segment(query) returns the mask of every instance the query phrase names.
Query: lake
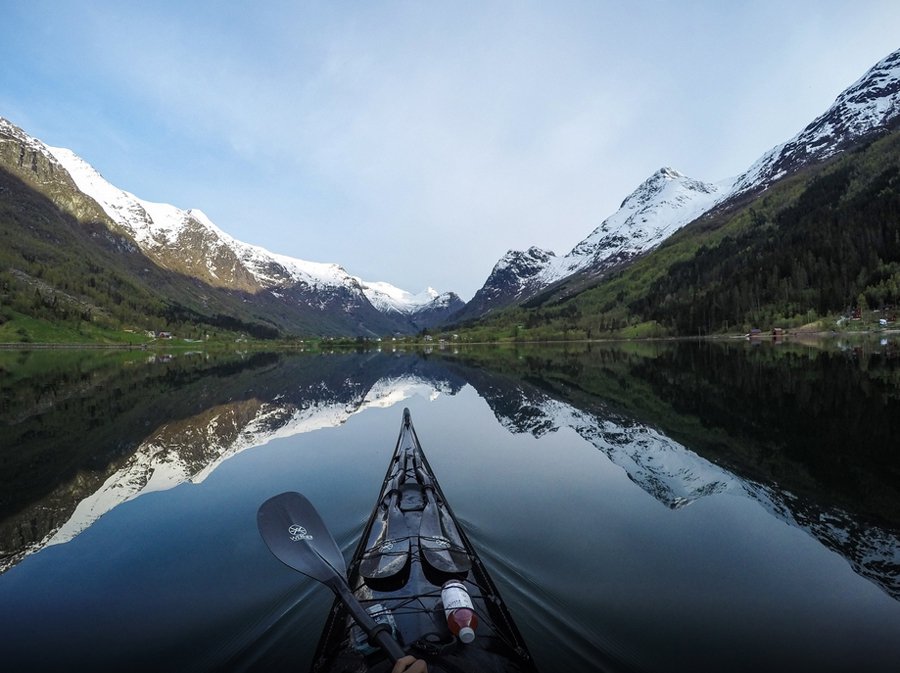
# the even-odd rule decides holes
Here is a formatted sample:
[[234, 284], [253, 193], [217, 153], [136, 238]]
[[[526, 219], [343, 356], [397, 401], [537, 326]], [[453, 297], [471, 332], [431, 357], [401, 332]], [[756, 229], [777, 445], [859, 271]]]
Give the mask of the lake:
[[326, 589], [285, 567], [269, 553], [256, 528], [256, 510], [268, 497], [284, 491], [301, 491], [314, 503], [348, 558], [371, 512], [407, 406], [444, 493], [488, 567], [541, 671], [895, 671], [900, 653], [900, 340], [886, 339], [800, 343], [766, 341], [588, 344], [552, 347], [464, 348], [328, 353], [161, 353], [109, 351], [0, 351], [0, 664], [6, 671], [306, 671], [333, 598]]

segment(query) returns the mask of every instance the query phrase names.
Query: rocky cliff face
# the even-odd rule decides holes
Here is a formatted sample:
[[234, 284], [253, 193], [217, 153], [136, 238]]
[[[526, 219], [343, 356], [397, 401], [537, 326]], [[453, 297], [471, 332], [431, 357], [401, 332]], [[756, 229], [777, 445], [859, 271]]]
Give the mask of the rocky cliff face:
[[[85, 223], [98, 223], [108, 227], [113, 236], [117, 233], [115, 225], [95, 200], [81, 192], [67, 170], [45, 146], [0, 116], [0, 165], [23, 182], [44, 194], [62, 211]], [[114, 240], [124, 244], [120, 236], [115, 236]]]
[[467, 304], [454, 316], [454, 320], [465, 320], [482, 316], [493, 310], [497, 310], [528, 299], [546, 286], [542, 275], [556, 258], [553, 252], [532, 247], [525, 251], [510, 250], [496, 263], [484, 284]]

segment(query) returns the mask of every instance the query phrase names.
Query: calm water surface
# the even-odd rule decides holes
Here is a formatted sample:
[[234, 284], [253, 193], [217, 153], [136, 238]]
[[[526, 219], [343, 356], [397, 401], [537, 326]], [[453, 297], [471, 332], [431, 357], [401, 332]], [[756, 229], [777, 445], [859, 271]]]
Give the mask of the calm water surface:
[[402, 407], [409, 407], [420, 439], [449, 501], [488, 566], [542, 671], [896, 671], [900, 653], [900, 351], [885, 340], [852, 344], [693, 343], [392, 353], [179, 355], [0, 352], [0, 668], [10, 671], [306, 671], [332, 599], [327, 590], [282, 566], [268, 551], [256, 531], [256, 509], [271, 495], [295, 489], [313, 500], [346, 555], [351, 553], [374, 504], [400, 426]]

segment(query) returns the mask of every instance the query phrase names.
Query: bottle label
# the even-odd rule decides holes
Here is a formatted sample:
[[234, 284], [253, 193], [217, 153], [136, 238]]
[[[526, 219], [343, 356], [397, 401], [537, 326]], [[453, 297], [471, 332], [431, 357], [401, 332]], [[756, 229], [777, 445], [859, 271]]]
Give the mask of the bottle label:
[[442, 590], [442, 601], [446, 612], [461, 608], [466, 608], [473, 609], [473, 604], [471, 598], [463, 585], [458, 582], [453, 582], [445, 585]]

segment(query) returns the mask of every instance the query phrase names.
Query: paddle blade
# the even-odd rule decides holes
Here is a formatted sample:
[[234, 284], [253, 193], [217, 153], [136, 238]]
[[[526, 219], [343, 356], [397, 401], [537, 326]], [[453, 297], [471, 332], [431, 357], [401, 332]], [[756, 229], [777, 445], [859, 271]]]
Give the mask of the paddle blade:
[[286, 492], [269, 499], [259, 507], [257, 519], [260, 534], [272, 553], [281, 561], [290, 567], [325, 584], [338, 576], [346, 584], [346, 564], [341, 552], [317, 511], [305, 496], [295, 492]]

